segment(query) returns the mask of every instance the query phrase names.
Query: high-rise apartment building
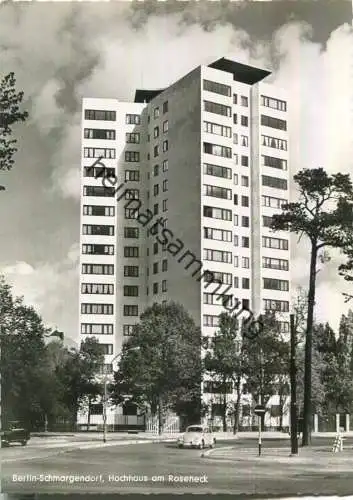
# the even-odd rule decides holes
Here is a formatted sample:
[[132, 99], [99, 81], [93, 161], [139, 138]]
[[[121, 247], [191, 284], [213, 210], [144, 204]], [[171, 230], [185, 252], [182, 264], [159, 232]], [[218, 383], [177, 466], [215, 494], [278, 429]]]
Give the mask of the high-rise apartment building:
[[95, 336], [105, 346], [107, 371], [145, 308], [155, 302], [173, 300], [184, 305], [202, 329], [202, 336], [211, 337], [217, 329], [218, 315], [222, 312], [225, 301], [235, 306], [250, 308], [255, 315], [270, 309], [278, 311], [283, 331], [289, 331], [290, 272], [289, 267], [290, 246], [288, 233], [273, 233], [269, 228], [272, 214], [281, 212], [281, 207], [289, 198], [287, 101], [283, 91], [263, 82], [270, 72], [222, 58], [207, 66], [200, 66], [164, 90], [154, 91], [137, 90], [134, 104], [112, 99], [84, 99], [82, 120], [81, 217], [80, 337]]

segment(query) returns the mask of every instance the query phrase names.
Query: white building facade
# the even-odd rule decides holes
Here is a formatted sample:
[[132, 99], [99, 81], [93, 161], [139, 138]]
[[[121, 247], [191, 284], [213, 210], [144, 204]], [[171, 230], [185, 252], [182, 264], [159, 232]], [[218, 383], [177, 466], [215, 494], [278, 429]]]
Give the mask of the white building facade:
[[[289, 200], [289, 167], [287, 101], [283, 91], [263, 82], [270, 72], [222, 58], [207, 66], [200, 66], [166, 89], [159, 91], [136, 91], [135, 103], [123, 103], [113, 99], [83, 99], [81, 187], [81, 243], [80, 308], [79, 328], [81, 339], [95, 335], [105, 346], [107, 372], [113, 370], [112, 362], [145, 308], [156, 302], [173, 300], [184, 305], [201, 328], [203, 337], [212, 337], [217, 329], [218, 316], [224, 310], [220, 296], [232, 296], [233, 303], [251, 310], [256, 316], [268, 309], [278, 310], [283, 332], [289, 332], [290, 273], [289, 262], [289, 234], [269, 231], [270, 216], [281, 211], [281, 205]], [[203, 398], [210, 403], [216, 401], [211, 385], [203, 384]], [[107, 420], [114, 424], [115, 410], [109, 413]], [[206, 281], [209, 276], [215, 281], [212, 286]], [[105, 169], [106, 180], [97, 169]]]

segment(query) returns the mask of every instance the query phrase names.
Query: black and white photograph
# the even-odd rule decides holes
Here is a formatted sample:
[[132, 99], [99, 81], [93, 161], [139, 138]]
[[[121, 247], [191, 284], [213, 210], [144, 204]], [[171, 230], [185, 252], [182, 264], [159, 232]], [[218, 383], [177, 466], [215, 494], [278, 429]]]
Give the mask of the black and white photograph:
[[352, 2], [347, 0], [203, 1], [190, 0], [19, 2], [0, 1], [0, 216], [1, 498], [12, 500], [107, 495], [230, 495], [235, 499], [353, 498], [353, 43]]

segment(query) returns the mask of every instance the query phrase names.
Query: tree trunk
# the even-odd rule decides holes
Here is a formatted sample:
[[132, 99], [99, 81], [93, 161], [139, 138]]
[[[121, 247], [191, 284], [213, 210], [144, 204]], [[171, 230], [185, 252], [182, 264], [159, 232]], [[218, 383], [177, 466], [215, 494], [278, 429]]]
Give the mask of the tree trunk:
[[237, 400], [235, 406], [234, 418], [233, 427], [233, 434], [235, 434], [238, 432], [239, 428], [240, 405], [241, 399], [241, 378], [237, 376], [236, 386]]
[[91, 396], [88, 396], [88, 407], [87, 424], [87, 430], [89, 430], [90, 423], [91, 411], [90, 412], [91, 408]]
[[304, 376], [304, 398], [303, 421], [303, 427], [302, 446], [309, 446], [311, 439], [311, 414], [312, 410], [311, 406], [312, 390], [312, 334], [314, 313], [315, 299], [316, 273], [317, 254], [318, 252], [316, 240], [312, 240], [309, 284], [307, 322], [306, 329], [305, 356], [304, 367], [305, 371]]
[[158, 433], [160, 436], [163, 432], [163, 400], [161, 396], [160, 395], [158, 402]]
[[224, 392], [222, 396], [223, 401], [223, 405], [222, 420], [223, 432], [227, 432], [227, 422], [226, 418], [227, 406], [227, 401], [226, 392]]

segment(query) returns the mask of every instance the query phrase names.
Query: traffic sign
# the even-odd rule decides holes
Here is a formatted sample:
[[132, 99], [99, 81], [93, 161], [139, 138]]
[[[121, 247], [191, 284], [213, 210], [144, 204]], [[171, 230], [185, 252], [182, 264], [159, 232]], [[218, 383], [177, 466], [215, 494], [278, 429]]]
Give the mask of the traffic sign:
[[259, 416], [261, 416], [265, 414], [266, 413], [266, 409], [265, 406], [261, 405], [256, 405], [254, 409], [254, 413]]

